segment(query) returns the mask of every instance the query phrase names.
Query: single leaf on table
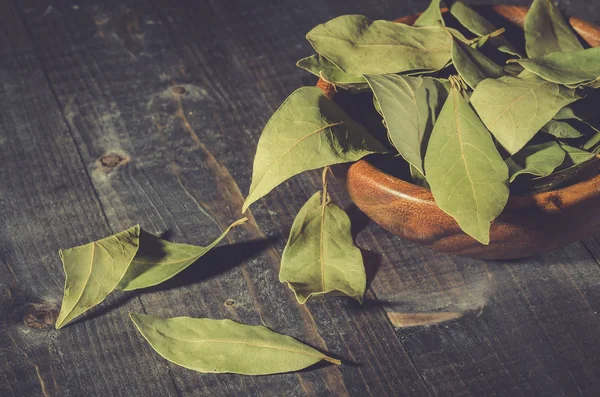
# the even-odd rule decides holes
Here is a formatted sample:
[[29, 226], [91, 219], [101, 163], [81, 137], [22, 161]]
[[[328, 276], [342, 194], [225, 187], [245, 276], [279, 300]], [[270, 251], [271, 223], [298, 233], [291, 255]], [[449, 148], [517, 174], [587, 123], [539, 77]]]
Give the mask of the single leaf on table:
[[373, 92], [382, 114], [392, 143], [404, 159], [424, 174], [423, 161], [427, 140], [435, 123], [438, 114], [447, 96], [448, 91], [444, 84], [434, 78], [393, 75], [364, 75]]
[[75, 318], [103, 301], [115, 288], [126, 272], [128, 267], [138, 250], [139, 246], [140, 227], [137, 225], [131, 228], [111, 236], [80, 246], [59, 251], [66, 276], [64, 291], [64, 296], [59, 315], [56, 322], [56, 329], [60, 328]]
[[307, 35], [307, 39], [318, 53], [328, 59], [348, 74], [359, 76], [365, 74], [384, 74], [417, 71], [423, 72], [440, 70], [446, 66], [450, 60], [452, 36], [444, 27], [414, 27], [403, 24], [386, 21], [371, 21], [364, 16], [356, 15], [348, 15], [333, 19], [312, 29]]
[[534, 0], [526, 16], [524, 25], [525, 37], [526, 51], [529, 58], [538, 58], [556, 52], [570, 52], [582, 50], [584, 49], [570, 25], [565, 20], [552, 0]]
[[[479, 36], [484, 36], [489, 35], [497, 30], [496, 26], [494, 25], [474, 10], [461, 1], [455, 1], [450, 8], [450, 12], [466, 29]], [[489, 40], [498, 50], [511, 55], [520, 56], [519, 51], [512, 46], [506, 39], [504, 36], [489, 37], [491, 38]]]
[[545, 124], [549, 122], [560, 109], [578, 99], [574, 91], [538, 78], [530, 78], [526, 79], [507, 76], [496, 79], [487, 79], [478, 84], [471, 97], [471, 101], [480, 118], [502, 146], [512, 155], [518, 152]]
[[441, 0], [431, 0], [430, 4], [426, 10], [421, 14], [413, 24], [413, 26], [417, 27], [430, 26], [445, 26], [445, 25], [441, 11]]
[[127, 291], [154, 286], [171, 278], [192, 264], [222, 241], [232, 228], [246, 222], [248, 218], [242, 218], [232, 224], [216, 239], [206, 247], [170, 242], [142, 231], [140, 238], [140, 247], [125, 274], [119, 283], [116, 289]]
[[550, 141], [538, 144], [526, 146], [517, 153], [506, 160], [510, 175], [510, 182], [513, 182], [519, 175], [528, 174], [541, 177], [549, 175], [563, 163], [565, 158], [565, 152], [556, 141]]
[[259, 140], [254, 162], [252, 181], [249, 193], [243, 206], [243, 213], [254, 202], [268, 193], [275, 187], [289, 178], [302, 172], [341, 163], [356, 161], [370, 153], [381, 153], [386, 151], [382, 144], [372, 137], [363, 126], [355, 122], [336, 104], [325, 96], [318, 87], [302, 87], [290, 95], [273, 115], [265, 127]]
[[520, 63], [526, 69], [546, 80], [559, 84], [568, 85], [581, 85], [590, 84], [600, 77], [600, 47], [596, 47], [578, 51], [560, 53], [562, 52], [551, 53], [539, 58], [517, 59], [512, 61]]
[[584, 134], [567, 122], [553, 119], [548, 122], [541, 130], [560, 139], [574, 139], [582, 137]]
[[498, 78], [504, 76], [504, 71], [503, 67], [497, 64], [479, 51], [458, 40], [454, 40], [452, 48], [452, 61], [458, 73], [469, 86], [474, 89], [479, 83], [487, 78]]
[[313, 55], [302, 59], [297, 62], [297, 66], [311, 73], [316, 76], [324, 79], [329, 82], [344, 88], [355, 88], [359, 89], [368, 87], [365, 80], [362, 76], [353, 76], [344, 72], [334, 64], [325, 58], [319, 55]]
[[504, 209], [509, 195], [507, 166], [498, 152], [490, 134], [462, 94], [454, 87], [443, 107], [430, 137], [425, 158], [425, 172], [435, 200], [438, 206], [457, 221], [462, 230], [483, 244], [489, 244], [489, 234], [490, 224]]
[[309, 299], [315, 296], [334, 293], [347, 295], [361, 302], [366, 288], [366, 276], [361, 251], [354, 245], [350, 230], [350, 220], [345, 212], [338, 206], [330, 201], [328, 196], [323, 197], [321, 192], [317, 192], [305, 204], [300, 210], [293, 223], [288, 241], [283, 253], [279, 277], [281, 282], [286, 282], [294, 292], [298, 301], [303, 304]]
[[296, 371], [310, 366], [323, 360], [340, 366], [340, 361], [327, 356], [291, 337], [277, 333], [265, 327], [244, 325], [231, 320], [218, 320], [186, 317], [162, 318], [146, 315], [129, 313], [131, 318], [138, 330], [156, 352], [167, 360], [186, 368], [203, 373], [233, 373], [249, 375], [262, 375]]

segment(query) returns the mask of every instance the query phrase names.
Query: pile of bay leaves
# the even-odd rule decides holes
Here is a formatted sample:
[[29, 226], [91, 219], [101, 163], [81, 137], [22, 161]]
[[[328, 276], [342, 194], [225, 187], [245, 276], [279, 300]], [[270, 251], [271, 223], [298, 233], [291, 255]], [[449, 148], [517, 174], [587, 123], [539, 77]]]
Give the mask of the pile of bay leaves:
[[[368, 97], [368, 106], [351, 113], [316, 87], [303, 87], [291, 94], [269, 120], [260, 138], [254, 162], [252, 183], [242, 212], [287, 179], [302, 172], [322, 168], [322, 190], [313, 195], [299, 211], [282, 256], [280, 280], [288, 284], [301, 304], [318, 295], [343, 294], [362, 302], [367, 283], [361, 252], [353, 243], [348, 214], [331, 200], [328, 190], [329, 166], [356, 161], [367, 155], [387, 153], [398, 168], [407, 168], [406, 179], [430, 189], [438, 206], [456, 220], [462, 230], [483, 244], [488, 244], [490, 224], [503, 210], [510, 194], [526, 194], [555, 189], [596, 174], [600, 168], [596, 153], [600, 152], [600, 122], [597, 113], [600, 97], [594, 90], [600, 86], [600, 48], [586, 48], [550, 0], [534, 0], [518, 40], [511, 42], [505, 34], [509, 27], [498, 27], [462, 2], [454, 2], [444, 17], [440, 10], [440, 0], [433, 0], [428, 9], [411, 25], [386, 21], [372, 21], [360, 15], [341, 16], [314, 28], [306, 36], [318, 55], [299, 60], [298, 64], [347, 97]], [[340, 365], [338, 361], [294, 339], [260, 326], [250, 326], [231, 321], [181, 317], [167, 319], [132, 313], [132, 322], [158, 353], [181, 366], [203, 372], [232, 372], [246, 374], [265, 374], [297, 370], [323, 360]], [[137, 226], [89, 244], [61, 251], [66, 277], [64, 297], [56, 328], [61, 327], [101, 302], [114, 290], [129, 291], [153, 286], [171, 278], [202, 257], [224, 238], [231, 228], [245, 222], [245, 218], [234, 223], [207, 247], [171, 243], [144, 232]], [[377, 127], [385, 129], [383, 139], [362, 121], [370, 110], [377, 118]]]

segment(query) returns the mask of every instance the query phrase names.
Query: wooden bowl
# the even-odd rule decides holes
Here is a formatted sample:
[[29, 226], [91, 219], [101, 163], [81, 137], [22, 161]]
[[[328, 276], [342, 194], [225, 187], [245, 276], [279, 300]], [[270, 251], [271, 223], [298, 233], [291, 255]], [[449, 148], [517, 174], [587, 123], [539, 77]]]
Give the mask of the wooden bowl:
[[[381, 226], [399, 236], [442, 252], [482, 259], [509, 259], [526, 257], [561, 247], [582, 239], [596, 231], [600, 225], [600, 176], [596, 168], [591, 179], [557, 190], [526, 196], [511, 196], [504, 211], [491, 225], [490, 245], [483, 245], [463, 232], [453, 218], [442, 211], [436, 204], [430, 191], [386, 174], [365, 159], [352, 164], [348, 170], [346, 184], [350, 196], [359, 209]], [[600, 28], [576, 18], [570, 18], [569, 22], [581, 37], [592, 46], [600, 46]], [[493, 6], [492, 10], [512, 23], [522, 28], [528, 8], [515, 6]], [[322, 80], [318, 84], [328, 95], [333, 95], [333, 88]], [[409, 16], [396, 21], [412, 24], [417, 16]]]

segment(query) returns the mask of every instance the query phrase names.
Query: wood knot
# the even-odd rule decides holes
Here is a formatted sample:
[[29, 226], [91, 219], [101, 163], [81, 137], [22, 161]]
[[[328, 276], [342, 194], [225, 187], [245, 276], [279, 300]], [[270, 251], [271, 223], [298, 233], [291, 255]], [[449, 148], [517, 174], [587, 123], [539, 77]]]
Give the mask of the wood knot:
[[25, 314], [23, 318], [23, 321], [26, 326], [33, 329], [44, 330], [53, 328], [59, 313], [59, 311], [56, 305], [46, 302], [29, 303], [25, 310]]
[[185, 94], [187, 92], [185, 88], [182, 86], [176, 86], [172, 87], [172, 92], [179, 95]]
[[110, 172], [120, 165], [125, 164], [129, 161], [129, 157], [124, 156], [114, 153], [109, 153], [100, 157], [97, 162], [99, 166], [104, 172], [108, 173]]
[[231, 299], [227, 299], [224, 304], [229, 307], [233, 306], [235, 303], [235, 301]]

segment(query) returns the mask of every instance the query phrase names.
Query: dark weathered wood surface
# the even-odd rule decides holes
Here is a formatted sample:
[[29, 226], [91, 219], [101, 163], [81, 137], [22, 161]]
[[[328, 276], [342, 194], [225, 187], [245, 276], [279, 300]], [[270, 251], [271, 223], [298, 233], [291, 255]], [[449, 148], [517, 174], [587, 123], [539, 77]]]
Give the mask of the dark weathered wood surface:
[[[300, 306], [277, 277], [280, 255], [295, 213], [319, 185], [316, 173], [295, 178], [255, 205], [249, 224], [234, 231], [223, 246], [167, 284], [138, 293], [115, 293], [93, 312], [58, 332], [51, 327], [62, 299], [63, 272], [57, 249], [89, 242], [139, 223], [148, 231], [165, 234], [174, 241], [201, 244], [210, 240], [239, 215], [243, 197], [249, 186], [253, 152], [263, 125], [280, 102], [297, 86], [314, 84], [314, 79], [294, 66], [296, 60], [311, 53], [303, 35], [313, 26], [339, 14], [362, 13], [374, 18], [395, 18], [425, 8], [426, 1], [372, 0], [245, 1], [155, 0], [140, 1], [8, 0], [0, 3], [0, 313], [0, 396], [230, 396], [234, 395], [445, 396], [595, 396], [600, 392], [600, 267], [600, 235], [538, 258], [509, 262], [485, 262], [437, 254], [397, 238], [365, 220], [350, 204], [338, 185], [336, 199], [349, 207], [372, 278], [367, 302], [361, 306], [343, 298], [329, 298]], [[348, 364], [341, 366], [318, 366], [298, 373], [259, 377], [199, 374], [170, 364], [150, 349], [128, 320], [127, 312], [234, 319], [251, 324], [263, 324], [331, 353]], [[600, 11], [593, 1], [575, 0], [561, 2], [568, 13], [600, 23]]]

